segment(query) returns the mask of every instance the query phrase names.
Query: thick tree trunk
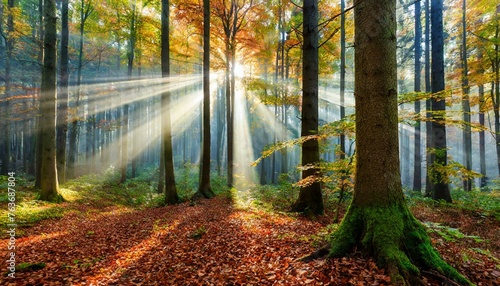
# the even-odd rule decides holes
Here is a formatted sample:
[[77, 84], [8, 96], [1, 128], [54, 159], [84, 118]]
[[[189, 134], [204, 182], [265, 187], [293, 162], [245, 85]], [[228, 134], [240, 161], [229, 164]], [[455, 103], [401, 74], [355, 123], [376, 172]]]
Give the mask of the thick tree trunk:
[[40, 112], [41, 122], [41, 169], [40, 200], [56, 201], [60, 200], [59, 189], [56, 166], [56, 64], [57, 60], [56, 51], [57, 47], [56, 42], [57, 33], [56, 28], [56, 5], [55, 0], [44, 0], [44, 23], [45, 27], [44, 48], [44, 57], [42, 75]]
[[[318, 0], [306, 0], [304, 4], [303, 45], [303, 84], [302, 107], [302, 117], [301, 136], [317, 135], [318, 131]], [[305, 212], [312, 214], [323, 214], [324, 209], [320, 182], [314, 178], [320, 176], [318, 167], [313, 165], [319, 164], [319, 144], [318, 140], [308, 140], [302, 144], [302, 166], [306, 168], [302, 172], [302, 178], [306, 180], [312, 180], [308, 184], [300, 189], [299, 198], [292, 208], [293, 211]]]
[[443, 261], [431, 245], [430, 240], [423, 226], [411, 215], [405, 202], [400, 178], [398, 140], [398, 121], [396, 57], [396, 0], [355, 0], [355, 19], [355, 91], [356, 113], [356, 154], [357, 158], [356, 181], [352, 202], [338, 230], [332, 237], [330, 255], [335, 257], [344, 255], [352, 249], [358, 247], [374, 257], [379, 265], [387, 269], [394, 285], [424, 285], [419, 278], [419, 268], [435, 270], [461, 283], [470, 284], [464, 277]]

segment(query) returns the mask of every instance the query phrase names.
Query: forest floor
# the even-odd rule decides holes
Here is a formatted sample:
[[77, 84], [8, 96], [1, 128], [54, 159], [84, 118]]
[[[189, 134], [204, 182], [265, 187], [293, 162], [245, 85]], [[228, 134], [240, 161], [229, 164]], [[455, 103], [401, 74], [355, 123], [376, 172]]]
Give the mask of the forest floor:
[[[46, 219], [20, 229], [15, 241], [16, 273], [14, 278], [7, 277], [8, 239], [4, 234], [0, 242], [0, 254], [3, 262], [0, 285], [390, 285], [388, 276], [378, 268], [372, 260], [357, 253], [345, 258], [304, 262], [297, 260], [320, 247], [331, 228], [331, 215], [310, 219], [294, 214], [271, 211], [256, 207], [237, 207], [230, 196], [221, 195], [209, 200], [202, 200], [194, 204], [187, 202], [178, 205], [152, 208], [136, 208], [108, 203], [100, 198], [61, 203], [58, 210], [64, 213], [61, 217]], [[449, 206], [436, 208], [424, 203], [416, 203], [411, 208], [417, 218], [426, 224], [435, 245], [446, 260], [478, 285], [500, 285], [500, 222], [495, 218], [477, 211], [471, 211]], [[439, 278], [431, 273], [424, 273], [424, 280], [430, 285], [442, 285]]]

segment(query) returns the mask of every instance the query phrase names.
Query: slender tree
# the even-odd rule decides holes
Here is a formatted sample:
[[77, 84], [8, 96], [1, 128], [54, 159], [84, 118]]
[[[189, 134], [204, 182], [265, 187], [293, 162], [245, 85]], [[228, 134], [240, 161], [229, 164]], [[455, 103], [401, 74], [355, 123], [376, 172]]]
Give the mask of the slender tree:
[[[483, 175], [480, 179], [480, 187], [482, 188], [486, 186], [486, 162], [485, 135], [485, 131], [480, 129], [479, 134], [479, 139], [480, 173]], [[484, 85], [481, 83], [478, 87], [479, 109], [479, 122], [480, 126], [485, 126], [485, 96]], [[483, 56], [482, 51], [479, 51], [478, 60], [482, 60]], [[481, 76], [484, 72], [484, 69], [482, 67], [477, 71]]]
[[14, 9], [16, 5], [15, 0], [7, 0], [7, 31], [5, 34], [2, 29], [2, 35], [5, 41], [5, 73], [4, 78], [5, 84], [4, 99], [5, 101], [1, 103], [3, 105], [5, 116], [3, 124], [4, 130], [3, 139], [2, 166], [1, 174], [6, 174], [11, 171], [10, 163], [12, 154], [11, 145], [11, 122], [10, 117], [11, 109], [10, 105], [11, 99], [9, 98], [12, 94], [12, 68], [13, 54], [16, 42], [14, 32], [15, 32]]
[[[491, 92], [491, 99], [493, 103], [494, 117], [494, 128], [496, 134], [495, 138], [497, 157], [497, 168], [500, 175], [500, 46], [499, 42], [500, 36], [500, 21], [496, 20], [494, 26], [495, 30], [494, 43], [494, 51], [491, 57], [492, 66], [493, 70], [493, 77]], [[500, 5], [497, 5], [495, 13], [495, 19], [499, 19], [500, 15]]]
[[78, 149], [80, 134], [80, 127], [81, 118], [83, 117], [81, 107], [80, 109], [81, 95], [82, 71], [83, 67], [84, 45], [85, 25], [90, 16], [94, 11], [94, 7], [92, 1], [85, 2], [84, 0], [81, 0], [79, 9], [80, 9], [79, 41], [77, 71], [77, 83], [76, 81], [77, 90], [75, 95], [76, 99], [73, 108], [73, 112], [69, 132], [69, 143], [68, 162], [66, 176], [69, 178], [75, 178], [77, 174], [76, 171], [76, 166], [78, 155]]
[[[174, 170], [172, 139], [171, 131], [170, 98], [171, 96], [169, 91], [164, 91], [161, 95], [161, 128], [162, 132], [161, 154], [164, 158], [165, 201], [166, 204], [176, 204], [179, 200], [175, 183]], [[170, 75], [170, 46], [169, 27], [170, 9], [169, 0], [162, 0], [161, 29], [161, 64], [162, 76], [168, 83]]]
[[355, 83], [356, 127], [356, 154], [357, 158], [356, 181], [352, 202], [336, 233], [332, 235], [330, 255], [336, 257], [344, 255], [352, 249], [357, 247], [374, 256], [379, 266], [386, 268], [394, 285], [424, 285], [419, 278], [419, 268], [434, 270], [461, 283], [471, 284], [454, 269], [443, 261], [432, 246], [424, 227], [411, 214], [404, 199], [399, 168], [397, 83], [396, 38], [396, 0], [355, 0]]
[[[345, 116], [345, 86], [346, 64], [346, 50], [345, 13], [345, 0], [341, 0], [341, 16], [340, 31], [341, 35], [340, 36], [340, 45], [341, 43], [340, 52], [340, 110], [340, 119], [342, 120]], [[344, 160], [346, 151], [345, 144], [345, 135], [341, 133], [340, 138], [340, 158]]]
[[[429, 167], [432, 165], [433, 159], [433, 155], [431, 151], [433, 147], [433, 143], [432, 122], [431, 120], [432, 116], [432, 99], [427, 99], [425, 103], [426, 105], [426, 167], [427, 171], [426, 174], [426, 178], [425, 197], [431, 197], [432, 195], [433, 184], [431, 179]], [[431, 84], [430, 61], [430, 7], [429, 0], [425, 0], [425, 73], [425, 92], [430, 94], [431, 90]]]
[[[415, 36], [414, 45], [415, 49], [414, 60], [414, 92], [421, 92], [421, 40], [422, 36], [421, 13], [421, 5], [420, 1], [415, 1]], [[421, 190], [421, 171], [422, 167], [421, 160], [421, 125], [420, 121], [417, 121], [415, 126], [414, 135], [415, 133], [414, 142], [414, 175], [413, 188], [416, 192]], [[418, 100], [414, 103], [415, 113], [419, 114], [421, 110], [421, 102]]]
[[202, 140], [200, 172], [200, 181], [198, 193], [204, 197], [209, 198], [214, 196], [210, 183], [210, 165], [211, 135], [210, 131], [211, 127], [210, 122], [210, 0], [204, 0], [203, 3], [203, 75], [203, 95], [204, 93], [202, 111], [202, 127], [203, 131], [202, 136]]
[[[303, 8], [303, 68], [302, 72], [303, 76], [302, 89], [302, 113], [301, 136], [318, 135], [318, 47], [319, 43], [318, 38], [318, 0], [305, 0]], [[319, 170], [317, 164], [319, 164], [319, 144], [318, 140], [306, 140], [302, 146], [302, 177], [306, 182], [305, 186], [301, 187], [298, 200], [295, 203], [292, 209], [293, 211], [306, 212], [312, 214], [322, 214], [324, 209], [320, 182], [314, 178], [319, 177]]]
[[[467, 39], [466, 6], [466, 0], [462, 0], [462, 35], [461, 52], [462, 74], [462, 106], [464, 126], [463, 133], [463, 159], [464, 165], [468, 170], [472, 170], [472, 154], [471, 121], [471, 114], [469, 98], [469, 94], [470, 90], [469, 86], [468, 65]], [[465, 191], [472, 191], [472, 179], [468, 178], [463, 178], [463, 185]]]
[[66, 182], [66, 150], [68, 123], [67, 124], [68, 116], [68, 96], [69, 70], [68, 66], [69, 62], [68, 51], [69, 34], [68, 21], [69, 0], [62, 0], [61, 13], [61, 41], [60, 74], [57, 112], [58, 110], [57, 123], [57, 171], [60, 184]]
[[44, 43], [44, 51], [42, 75], [41, 96], [40, 111], [41, 123], [41, 172], [40, 199], [50, 201], [59, 200], [60, 197], [56, 165], [56, 68], [57, 58], [56, 54], [57, 46], [56, 42], [57, 36], [56, 22], [57, 18], [56, 13], [56, 5], [55, 0], [44, 0], [44, 24], [45, 28]]
[[235, 77], [236, 54], [237, 44], [236, 36], [243, 26], [245, 22], [247, 13], [253, 8], [253, 0], [244, 0], [242, 1], [230, 0], [229, 3], [224, 0], [216, 3], [213, 8], [214, 14], [221, 22], [223, 31], [222, 35], [225, 47], [225, 87], [227, 134], [227, 186], [233, 186], [234, 158], [234, 119], [233, 109], [234, 107]]
[[431, 2], [431, 55], [432, 59], [431, 66], [431, 88], [434, 96], [432, 102], [432, 110], [433, 118], [432, 125], [433, 155], [434, 159], [428, 169], [432, 176], [434, 185], [432, 196], [434, 200], [444, 200], [448, 202], [452, 201], [447, 178], [445, 173], [440, 170], [442, 167], [447, 165], [447, 142], [446, 129], [444, 121], [446, 108], [444, 91], [445, 87], [444, 68], [444, 43], [443, 20], [443, 0], [435, 0]]

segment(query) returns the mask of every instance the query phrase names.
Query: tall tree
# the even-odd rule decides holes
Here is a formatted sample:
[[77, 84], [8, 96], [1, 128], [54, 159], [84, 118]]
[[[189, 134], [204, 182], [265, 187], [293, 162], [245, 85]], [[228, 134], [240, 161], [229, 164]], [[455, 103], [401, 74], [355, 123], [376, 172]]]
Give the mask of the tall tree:
[[402, 188], [399, 165], [398, 130], [397, 78], [396, 65], [396, 0], [355, 0], [355, 79], [356, 151], [357, 160], [356, 173], [356, 181], [352, 202], [336, 233], [332, 235], [330, 255], [335, 257], [344, 255], [352, 249], [359, 246], [366, 252], [374, 256], [379, 266], [385, 267], [394, 285], [424, 285], [419, 278], [419, 268], [435, 270], [461, 283], [471, 284], [454, 269], [443, 261], [433, 247], [424, 228], [411, 214], [406, 204]]
[[67, 124], [68, 116], [68, 96], [69, 70], [68, 66], [69, 62], [68, 52], [69, 34], [68, 22], [69, 0], [62, 0], [61, 13], [61, 39], [60, 74], [57, 111], [58, 112], [57, 121], [57, 152], [56, 156], [57, 160], [57, 170], [60, 184], [66, 182], [66, 150], [68, 122]]
[[235, 81], [235, 73], [237, 42], [236, 36], [241, 30], [246, 20], [246, 15], [253, 7], [253, 0], [242, 0], [244, 1], [230, 0], [229, 2], [223, 1], [217, 1], [213, 7], [214, 14], [221, 22], [223, 31], [222, 35], [224, 43], [225, 63], [226, 105], [227, 139], [227, 182], [228, 186], [233, 186], [234, 155], [233, 152], [234, 146], [234, 119], [233, 109], [234, 103]]
[[[346, 42], [345, 11], [345, 0], [341, 0], [341, 13], [340, 34], [341, 32], [340, 39], [340, 45], [341, 43], [340, 52], [340, 119], [342, 120], [345, 116], [345, 86], [346, 64]], [[346, 147], [345, 146], [345, 135], [341, 133], [340, 138], [340, 158], [343, 159], [345, 158]]]
[[[431, 197], [432, 193], [433, 185], [430, 174], [430, 168], [433, 158], [431, 151], [433, 145], [432, 120], [431, 122], [432, 114], [432, 100], [428, 98], [425, 102], [426, 108], [426, 163], [427, 163], [426, 167], [427, 171], [426, 174], [426, 178], [425, 197]], [[425, 92], [430, 94], [431, 90], [430, 55], [430, 8], [429, 0], [425, 0], [425, 68], [424, 72], [425, 76]]]
[[3, 144], [4, 149], [2, 151], [2, 173], [6, 174], [11, 171], [10, 167], [11, 155], [11, 126], [10, 117], [11, 109], [10, 105], [11, 99], [9, 98], [12, 94], [12, 68], [13, 54], [16, 42], [14, 22], [15, 6], [15, 0], [8, 0], [7, 5], [7, 29], [6, 33], [2, 31], [2, 35], [5, 41], [5, 74], [4, 78], [5, 84], [5, 89], [4, 93], [5, 97], [2, 103], [5, 114], [4, 123], [1, 125], [4, 125]]
[[496, 21], [494, 21], [495, 36], [492, 40], [494, 49], [491, 59], [493, 71], [493, 79], [491, 93], [491, 99], [493, 103], [494, 116], [495, 138], [496, 147], [497, 155], [497, 161], [498, 171], [500, 175], [500, 45], [499, 41], [500, 37], [500, 5], [497, 5], [495, 13], [495, 17]]
[[[163, 156], [164, 164], [165, 196], [165, 204], [176, 204], [179, 200], [176, 187], [174, 173], [173, 152], [172, 143], [170, 106], [171, 96], [170, 92], [167, 90], [162, 92], [161, 97], [161, 136], [162, 140], [161, 147], [161, 156]], [[170, 75], [170, 34], [169, 36], [170, 9], [169, 0], [162, 0], [161, 27], [161, 66], [162, 76], [168, 83]]]
[[204, 0], [203, 3], [203, 75], [203, 95], [204, 93], [202, 111], [202, 144], [201, 153], [200, 176], [200, 180], [198, 193], [204, 197], [209, 198], [214, 196], [210, 183], [210, 165], [211, 135], [210, 131], [211, 127], [210, 122], [210, 0]]
[[[303, 8], [303, 66], [302, 73], [303, 77], [302, 88], [302, 113], [301, 136], [318, 135], [318, 49], [319, 45], [318, 36], [318, 0], [305, 0]], [[319, 144], [318, 140], [306, 140], [302, 146], [302, 179], [306, 181], [305, 185], [301, 187], [298, 200], [294, 203], [293, 211], [306, 212], [313, 214], [322, 214], [324, 209], [320, 182], [315, 178], [319, 176]]]
[[68, 160], [66, 176], [69, 178], [76, 178], [76, 166], [78, 155], [78, 150], [80, 131], [80, 123], [82, 116], [83, 118], [81, 107], [80, 109], [81, 95], [82, 71], [83, 67], [84, 43], [85, 25], [90, 16], [94, 11], [94, 7], [91, 0], [85, 2], [85, 0], [81, 0], [79, 10], [80, 21], [79, 30], [78, 62], [77, 65], [77, 83], [76, 81], [77, 90], [75, 95], [76, 99], [73, 108], [73, 112], [69, 132], [69, 145]]
[[[415, 20], [414, 59], [414, 92], [421, 92], [421, 40], [422, 36], [421, 13], [421, 5], [420, 1], [415, 1]], [[414, 175], [413, 188], [416, 192], [421, 190], [421, 171], [422, 167], [421, 162], [421, 125], [420, 121], [417, 121], [415, 127], [414, 134], [415, 132], [414, 143], [415, 148], [414, 151]], [[419, 115], [421, 108], [421, 104], [420, 100], [416, 100], [414, 105], [415, 113]]]
[[448, 179], [446, 173], [442, 171], [442, 167], [447, 165], [447, 141], [445, 121], [445, 114], [446, 108], [444, 88], [445, 90], [444, 63], [444, 42], [443, 19], [443, 0], [435, 0], [431, 2], [431, 59], [431, 89], [433, 94], [432, 107], [432, 113], [433, 117], [432, 126], [432, 154], [433, 159], [428, 167], [428, 172], [431, 172], [434, 186], [432, 193], [432, 198], [436, 200], [444, 200], [448, 202], [452, 201], [448, 183]]
[[[461, 52], [462, 74], [462, 106], [464, 126], [463, 133], [463, 162], [467, 170], [472, 170], [472, 150], [471, 127], [471, 114], [469, 98], [469, 93], [470, 89], [469, 86], [468, 63], [467, 40], [467, 30], [466, 15], [467, 9], [466, 4], [466, 0], [462, 0], [462, 35]], [[472, 179], [467, 177], [463, 179], [463, 185], [465, 191], [472, 191]]]
[[56, 13], [56, 5], [55, 0], [44, 0], [44, 51], [42, 75], [40, 112], [41, 121], [41, 165], [40, 163], [41, 172], [40, 199], [52, 201], [59, 200], [59, 187], [56, 166], [56, 68], [57, 58], [56, 54], [57, 46], [56, 42], [57, 36], [56, 22], [57, 18]]
[[[483, 175], [480, 179], [480, 188], [486, 187], [487, 180], [486, 177], [486, 161], [485, 136], [485, 132], [483, 129], [479, 131], [479, 147], [480, 173]], [[485, 97], [484, 84], [480, 83], [478, 87], [479, 111], [479, 122], [480, 126], [485, 126]], [[478, 71], [479, 76], [484, 74], [484, 70], [481, 66]], [[482, 51], [479, 51], [478, 60], [481, 61], [483, 57]]]

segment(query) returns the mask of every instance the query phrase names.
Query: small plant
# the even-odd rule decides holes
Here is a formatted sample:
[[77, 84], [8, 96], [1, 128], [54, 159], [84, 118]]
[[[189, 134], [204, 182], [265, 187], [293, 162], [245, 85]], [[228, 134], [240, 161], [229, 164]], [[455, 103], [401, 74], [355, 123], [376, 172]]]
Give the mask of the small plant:
[[463, 239], [468, 238], [473, 239], [477, 242], [485, 241], [483, 239], [477, 236], [463, 234], [461, 231], [456, 228], [440, 225], [442, 224], [431, 222], [425, 222], [423, 223], [427, 228], [427, 229], [438, 234], [444, 239], [447, 241], [455, 241], [458, 239]]
[[19, 263], [16, 267], [16, 271], [19, 272], [26, 272], [39, 270], [45, 268], [46, 264], [44, 262], [32, 263], [22, 262], [24, 263]]
[[190, 238], [195, 239], [200, 239], [207, 231], [208, 230], [204, 227], [206, 226], [200, 226], [192, 232], [189, 236]]

